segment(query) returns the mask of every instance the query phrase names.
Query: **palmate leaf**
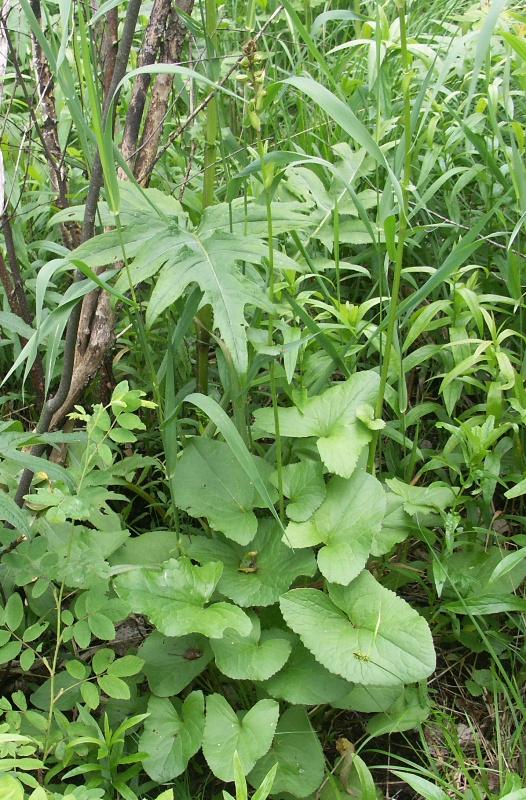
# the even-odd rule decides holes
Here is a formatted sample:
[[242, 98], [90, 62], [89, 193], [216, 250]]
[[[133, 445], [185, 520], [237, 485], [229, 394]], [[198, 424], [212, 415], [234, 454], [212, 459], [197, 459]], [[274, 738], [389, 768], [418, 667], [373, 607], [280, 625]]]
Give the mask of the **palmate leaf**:
[[325, 545], [318, 552], [318, 565], [321, 572], [328, 581], [346, 585], [358, 575], [365, 566], [370, 552], [374, 536], [379, 533], [386, 506], [385, 494], [381, 484], [376, 478], [360, 470], [355, 470], [350, 479], [346, 480], [337, 476], [333, 477], [327, 486], [327, 495], [325, 500], [309, 520], [301, 523], [291, 522], [286, 529], [286, 541], [293, 548], [313, 547], [321, 543]]
[[115, 588], [120, 597], [128, 601], [134, 612], [145, 614], [161, 633], [171, 636], [182, 636], [189, 633], [201, 633], [211, 638], [220, 638], [226, 628], [232, 628], [247, 636], [252, 626], [249, 618], [241, 609], [229, 603], [221, 602], [204, 607], [211, 597], [222, 573], [222, 564], [214, 562], [201, 567], [192, 565], [189, 559], [183, 557], [179, 559], [171, 559], [164, 564], [162, 571], [144, 568], [136, 569], [118, 576], [115, 580]]
[[[356, 465], [359, 455], [370, 440], [372, 435], [370, 428], [365, 421], [367, 417], [362, 406], [374, 406], [379, 386], [379, 377], [374, 371], [366, 371], [352, 375], [348, 380], [333, 386], [320, 395], [308, 399], [303, 408], [280, 408], [278, 413], [281, 436], [300, 437], [316, 436], [318, 450], [322, 460], [328, 470], [345, 478], [350, 477]], [[267, 433], [275, 433], [274, 412], [270, 409], [257, 409], [254, 415], [256, 427]]]
[[417, 681], [429, 677], [435, 666], [435, 655], [430, 630], [425, 620], [403, 600], [379, 584], [368, 571], [364, 571], [346, 587], [333, 584], [329, 586], [329, 597], [316, 589], [297, 589], [287, 592], [280, 600], [281, 611], [286, 622], [300, 637], [305, 645], [326, 668], [350, 681], [364, 685], [386, 686]]
[[268, 246], [262, 241], [254, 237], [227, 233], [211, 232], [201, 233], [197, 231], [185, 235], [184, 251], [176, 237], [172, 237], [166, 256], [166, 262], [162, 268], [147, 308], [146, 321], [148, 328], [165, 309], [179, 298], [190, 284], [197, 283], [203, 292], [203, 303], [213, 305], [214, 321], [231, 355], [235, 368], [242, 373], [246, 372], [248, 361], [246, 343], [244, 308], [248, 304], [261, 308], [271, 313], [275, 309], [260, 285], [242, 273], [239, 263], [260, 264], [268, 255]]
[[[251, 265], [260, 265], [268, 257], [266, 209], [251, 202], [246, 209], [240, 205], [231, 216], [228, 204], [219, 204], [205, 214], [199, 227], [194, 230], [178, 203], [161, 203], [162, 195], [150, 189], [139, 194], [121, 184], [121, 199], [126, 199], [121, 212], [122, 231], [109, 231], [80, 246], [72, 255], [92, 268], [122, 260], [121, 240], [129, 260], [129, 271], [122, 271], [114, 288], [121, 293], [130, 290], [129, 281], [136, 285], [159, 273], [146, 313], [147, 326], [151, 326], [162, 312], [182, 295], [190, 284], [197, 283], [203, 292], [203, 304], [211, 304], [214, 312], [214, 321], [238, 371], [244, 374], [248, 363], [244, 311], [246, 305], [252, 305], [272, 313], [274, 307], [264, 292], [265, 280]], [[283, 210], [277, 202], [273, 218], [275, 222], [274, 232], [308, 226], [310, 219], [299, 203], [288, 203]], [[275, 264], [276, 268], [299, 269], [297, 263], [276, 249]], [[161, 219], [141, 194], [147, 194], [168, 218]]]

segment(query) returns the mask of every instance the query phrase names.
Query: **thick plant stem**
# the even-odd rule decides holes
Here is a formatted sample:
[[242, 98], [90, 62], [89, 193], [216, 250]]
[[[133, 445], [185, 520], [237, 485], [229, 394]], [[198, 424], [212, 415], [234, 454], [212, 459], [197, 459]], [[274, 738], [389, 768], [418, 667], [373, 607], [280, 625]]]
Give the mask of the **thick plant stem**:
[[[218, 129], [216, 100], [215, 99], [207, 106], [207, 115], [205, 135], [203, 186], [202, 206], [203, 211], [213, 204], [215, 175], [216, 143]], [[209, 352], [210, 340], [210, 332], [213, 322], [212, 308], [208, 303], [197, 314], [198, 321], [196, 343], [196, 390], [204, 394], [208, 394]], [[216, 4], [214, 0], [205, 0], [205, 25], [209, 43], [208, 52], [211, 57], [215, 49], [217, 20]], [[212, 58], [209, 64], [213, 64]]]
[[[380, 418], [382, 414], [396, 324], [396, 319], [407, 229], [408, 205], [408, 190], [410, 182], [411, 158], [411, 113], [410, 86], [411, 78], [410, 59], [407, 43], [406, 15], [405, 0], [397, 0], [397, 6], [400, 23], [400, 36], [403, 76], [402, 80], [403, 96], [403, 108], [399, 123], [403, 131], [404, 151], [404, 163], [401, 184], [403, 205], [399, 210], [398, 239], [397, 243], [386, 332], [385, 343], [383, 350], [379, 392], [375, 410], [375, 417]], [[374, 472], [374, 462], [378, 440], [378, 432], [374, 432], [370, 446], [368, 468], [370, 472]], [[403, 374], [399, 380], [405, 380]]]

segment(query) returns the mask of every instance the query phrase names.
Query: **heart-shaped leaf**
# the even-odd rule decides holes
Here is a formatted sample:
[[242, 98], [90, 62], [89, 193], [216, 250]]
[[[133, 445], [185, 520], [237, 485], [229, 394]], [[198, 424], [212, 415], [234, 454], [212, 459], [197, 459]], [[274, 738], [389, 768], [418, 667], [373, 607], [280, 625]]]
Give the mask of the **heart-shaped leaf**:
[[318, 662], [310, 652], [306, 649], [297, 636], [288, 631], [273, 631], [275, 636], [280, 635], [290, 641], [292, 648], [292, 652], [284, 667], [263, 684], [265, 691], [273, 697], [284, 699], [289, 703], [295, 705], [313, 705], [335, 703], [349, 693], [350, 685], [346, 680], [330, 672]]
[[403, 600], [377, 582], [370, 573], [365, 570], [346, 587], [334, 584], [329, 587], [330, 598], [316, 589], [297, 589], [287, 592], [280, 601], [281, 611], [287, 623], [300, 637], [305, 645], [326, 668], [350, 681], [366, 685], [389, 685], [414, 682], [426, 678], [435, 668], [435, 655], [431, 635], [426, 621]]
[[149, 716], [144, 723], [144, 730], [139, 739], [139, 749], [151, 755], [142, 760], [143, 767], [151, 778], [160, 783], [165, 783], [180, 775], [185, 770], [189, 760], [197, 751], [201, 745], [204, 727], [204, 699], [201, 691], [191, 692], [182, 704], [178, 699], [175, 706], [169, 699], [152, 696], [148, 703]]
[[152, 692], [159, 697], [168, 697], [177, 695], [198, 675], [202, 672], [213, 657], [213, 653], [207, 638], [200, 634], [192, 634], [174, 638], [165, 636], [158, 631], [153, 631], [147, 638], [139, 650], [141, 658], [145, 661], [143, 669]]
[[252, 629], [249, 635], [244, 637], [232, 630], [226, 632], [222, 639], [213, 641], [211, 645], [215, 655], [216, 665], [219, 670], [230, 678], [248, 680], [265, 680], [280, 670], [286, 662], [291, 652], [291, 646], [288, 641], [280, 637], [273, 637], [271, 633], [265, 632], [261, 635], [259, 618], [251, 614]]
[[214, 694], [207, 696], [206, 707], [206, 719], [203, 740], [203, 752], [210, 769], [222, 781], [233, 781], [234, 773], [233, 757], [236, 751], [246, 775], [255, 764], [270, 748], [279, 716], [279, 704], [272, 700], [260, 700], [242, 718], [234, 712], [228, 703], [221, 695]]
[[378, 557], [390, 551], [394, 545], [405, 540], [410, 533], [412, 522], [411, 518], [403, 508], [403, 499], [388, 490], [385, 494], [386, 504], [386, 509], [381, 524], [381, 528], [373, 536], [370, 551], [371, 555]]
[[[322, 461], [329, 471], [346, 478], [350, 477], [356, 465], [359, 455], [371, 439], [372, 434], [370, 428], [357, 418], [357, 411], [364, 403], [374, 407], [379, 387], [379, 376], [374, 371], [366, 371], [353, 375], [347, 380], [331, 387], [322, 394], [308, 399], [301, 410], [297, 408], [282, 408], [278, 410], [281, 436], [300, 437], [317, 437], [317, 445]], [[257, 409], [254, 415], [256, 427], [267, 433], [275, 433], [274, 412], [272, 408]]]
[[180, 636], [190, 633], [201, 633], [211, 638], [220, 638], [226, 628], [233, 628], [243, 634], [248, 634], [251, 629], [250, 619], [239, 607], [223, 602], [215, 603], [205, 608], [218, 582], [222, 572], [222, 564], [213, 562], [209, 563], [202, 567], [194, 566], [187, 557], [166, 561], [161, 571], [144, 568], [132, 570], [115, 578], [115, 588], [120, 597], [128, 601], [135, 613], [145, 614], [161, 633], [171, 636]]
[[327, 487], [327, 498], [308, 521], [301, 523], [291, 522], [286, 529], [287, 541], [294, 548], [312, 547], [321, 543], [325, 545], [318, 551], [318, 564], [321, 572], [328, 581], [346, 585], [362, 571], [367, 561], [374, 536], [379, 533], [386, 506], [385, 494], [381, 484], [376, 478], [360, 470], [356, 470], [348, 481], [339, 477], [332, 478]]

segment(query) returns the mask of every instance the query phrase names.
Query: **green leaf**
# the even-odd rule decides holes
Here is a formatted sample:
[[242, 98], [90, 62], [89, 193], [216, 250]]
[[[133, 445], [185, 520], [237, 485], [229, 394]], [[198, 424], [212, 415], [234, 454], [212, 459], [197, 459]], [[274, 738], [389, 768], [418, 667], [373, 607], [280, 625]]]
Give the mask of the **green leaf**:
[[[367, 371], [352, 375], [349, 379], [333, 386], [320, 395], [309, 398], [302, 409], [292, 408], [279, 409], [280, 435], [294, 437], [317, 437], [317, 445], [322, 461], [329, 471], [346, 478], [350, 477], [355, 468], [359, 455], [371, 439], [371, 431], [356, 416], [357, 409], [365, 403], [374, 406], [379, 387], [379, 377], [375, 372]], [[268, 433], [275, 433], [274, 413], [271, 408], [256, 410], [254, 415], [256, 428]]]
[[387, 687], [355, 685], [344, 697], [337, 701], [332, 703], [335, 708], [348, 709], [362, 713], [380, 713], [389, 709], [397, 699], [401, 697], [405, 690], [402, 684]]
[[108, 435], [111, 440], [119, 444], [133, 443], [137, 441], [137, 437], [130, 431], [123, 428], [115, 428], [109, 431]]
[[[174, 498], [177, 505], [194, 517], [206, 517], [211, 527], [222, 532], [227, 536], [242, 544], [247, 544], [255, 535], [257, 528], [257, 519], [252, 510], [255, 506], [260, 506], [262, 502], [252, 483], [226, 443], [213, 440], [207, 437], [199, 437], [190, 441], [177, 464], [174, 476]], [[272, 468], [263, 460], [252, 457], [262, 477], [267, 472], [266, 479]]]
[[42, 684], [38, 688], [30, 697], [33, 705], [42, 710], [48, 711], [50, 707], [51, 695], [52, 689], [54, 694], [54, 708], [63, 711], [73, 708], [77, 702], [81, 700], [80, 690], [77, 680], [71, 676], [68, 672], [64, 671], [55, 675], [53, 687], [50, 679], [48, 679]]
[[113, 622], [104, 614], [99, 613], [89, 615], [87, 619], [88, 625], [94, 636], [103, 641], [113, 641], [115, 638], [115, 628]]
[[507, 595], [504, 594], [500, 595], [489, 595], [471, 596], [461, 600], [444, 604], [443, 608], [458, 614], [472, 615], [476, 616], [514, 611], [526, 612], [526, 599], [511, 594]]
[[205, 723], [204, 712], [204, 699], [201, 690], [188, 695], [183, 704], [178, 699], [175, 706], [167, 699], [152, 696], [148, 703], [148, 712], [150, 716], [145, 721], [144, 730], [139, 739], [139, 749], [151, 755], [141, 761], [145, 770], [152, 779], [160, 783], [167, 783], [184, 772], [189, 760], [198, 750], [201, 745]]
[[185, 398], [185, 402], [191, 402], [206, 413], [219, 430], [239, 463], [253, 484], [261, 499], [279, 525], [283, 528], [282, 524], [265, 484], [244, 441], [232, 421], [218, 403], [206, 395], [198, 393], [192, 393]]
[[256, 537], [244, 547], [233, 542], [223, 541], [220, 536], [214, 540], [206, 540], [202, 537], [195, 538], [187, 550], [190, 556], [204, 564], [216, 561], [222, 562], [223, 571], [217, 587], [220, 592], [242, 607], [273, 605], [299, 575], [313, 576], [317, 568], [313, 553], [309, 550], [295, 552], [281, 542], [282, 529], [271, 519], [260, 519]]
[[366, 731], [369, 736], [376, 736], [410, 730], [419, 726], [426, 720], [430, 712], [430, 704], [422, 700], [419, 690], [408, 686], [404, 692], [386, 712], [376, 714], [367, 722]]
[[273, 631], [274, 635], [280, 635], [291, 643], [292, 652], [284, 667], [277, 673], [263, 683], [264, 690], [273, 697], [283, 699], [293, 705], [313, 705], [333, 703], [346, 696], [349, 692], [350, 685], [347, 681], [325, 669], [304, 646], [297, 636], [288, 631]]
[[147, 678], [151, 691], [156, 695], [162, 697], [168, 697], [177, 695], [198, 675], [204, 670], [213, 657], [213, 653], [207, 638], [199, 634], [191, 634], [175, 638], [166, 637], [157, 631], [153, 631], [147, 638], [139, 650], [140, 655], [144, 661], [143, 670]]
[[81, 662], [76, 660], [72, 660], [65, 663], [67, 671], [71, 676], [77, 680], [82, 680], [86, 677], [87, 673], [87, 669], [85, 665]]
[[131, 571], [116, 577], [115, 584], [118, 595], [129, 602], [134, 612], [147, 615], [159, 631], [169, 636], [179, 636], [189, 633], [202, 633], [211, 638], [220, 638], [226, 628], [232, 628], [247, 635], [251, 628], [250, 620], [242, 610], [233, 605], [223, 602], [216, 603], [204, 608], [211, 597], [222, 573], [222, 564], [213, 562], [200, 567], [191, 564], [190, 559], [184, 558], [167, 560], [162, 572], [144, 568]]
[[6, 774], [2, 774], [0, 777], [0, 795], [3, 800], [24, 800], [24, 793], [23, 786], [18, 779]]
[[458, 489], [439, 482], [435, 482], [425, 487], [414, 486], [406, 483], [398, 479], [394, 478], [392, 479], [387, 479], [386, 483], [395, 494], [403, 498], [404, 504], [404, 509], [409, 515], [426, 514], [441, 511], [443, 511], [454, 503]]
[[115, 655], [114, 651], [108, 648], [103, 648], [96, 651], [92, 660], [92, 666], [94, 671], [97, 675], [105, 672], [115, 659]]
[[108, 666], [107, 674], [118, 677], [129, 677], [138, 674], [141, 670], [144, 664], [143, 659], [133, 655], [127, 655], [118, 659]]
[[29, 526], [26, 518], [22, 511], [10, 496], [8, 496], [5, 492], [0, 490], [0, 519], [4, 520], [10, 523], [17, 532], [17, 535], [22, 534], [28, 539], [30, 538], [31, 534]]
[[49, 626], [49, 621], [44, 623], [36, 623], [30, 626], [25, 629], [22, 637], [24, 642], [30, 642], [35, 640], [39, 638], [42, 634]]
[[259, 786], [270, 769], [277, 764], [277, 769], [272, 791], [276, 795], [286, 792], [300, 798], [308, 796], [317, 790], [324, 778], [324, 756], [317, 736], [311, 726], [305, 708], [293, 707], [285, 711], [279, 721], [271, 749], [256, 765], [247, 777], [250, 784], [254, 787]]
[[[323, 479], [323, 467], [321, 463], [313, 461], [302, 461], [285, 466], [282, 471], [283, 489], [284, 495], [292, 501], [286, 506], [286, 514], [292, 521], [299, 522], [307, 520], [319, 507], [325, 498], [326, 490], [325, 483]], [[271, 481], [276, 487], [279, 482], [275, 471], [271, 477]]]
[[376, 557], [383, 555], [391, 550], [395, 544], [399, 543], [405, 540], [410, 533], [412, 521], [410, 516], [404, 509], [404, 504], [403, 499], [399, 497], [392, 492], [386, 491], [385, 495], [386, 503], [386, 510], [382, 520], [380, 530], [374, 533], [370, 549], [370, 554]]
[[18, 656], [22, 648], [21, 642], [15, 641], [11, 641], [6, 644], [0, 648], [0, 664], [8, 663], [14, 659]]
[[448, 795], [441, 789], [434, 784], [419, 775], [398, 770], [392, 770], [393, 774], [394, 774], [409, 785], [413, 789], [421, 795], [426, 800], [448, 800]]
[[206, 718], [203, 739], [203, 752], [210, 769], [222, 781], [232, 781], [234, 776], [233, 757], [236, 750], [246, 775], [252, 769], [258, 759], [262, 757], [270, 748], [279, 716], [279, 704], [272, 700], [260, 700], [241, 718], [233, 710], [228, 703], [221, 695], [214, 694], [207, 696], [206, 707]]
[[33, 665], [36, 659], [36, 653], [31, 649], [25, 649], [20, 655], [19, 662], [20, 660], [20, 666], [23, 671], [29, 671]]
[[516, 551], [514, 551], [505, 556], [499, 564], [497, 564], [490, 577], [488, 583], [491, 584], [511, 571], [526, 558], [526, 546]]
[[97, 681], [101, 690], [111, 698], [119, 700], [130, 700], [130, 689], [127, 683], [120, 678], [110, 675], [102, 675], [97, 677]]
[[86, 682], [81, 685], [80, 690], [82, 698], [84, 702], [90, 710], [95, 710], [98, 706], [100, 702], [100, 697], [99, 692], [97, 687], [94, 683]]
[[[132, 267], [132, 280], [136, 281], [136, 275], [145, 259], [153, 260], [163, 247], [165, 264], [162, 268], [147, 309], [146, 323], [149, 328], [161, 313], [181, 296], [190, 284], [197, 283], [203, 292], [203, 303], [212, 305], [214, 312], [214, 324], [219, 330], [237, 371], [244, 374], [248, 366], [244, 312], [247, 303], [272, 313], [274, 307], [264, 293], [261, 280], [256, 281], [245, 276], [239, 267], [239, 263], [260, 264], [268, 255], [268, 246], [262, 241], [254, 237], [213, 231], [178, 232], [165, 229], [157, 233], [154, 246], [150, 243], [145, 254], [139, 254]], [[228, 215], [227, 206], [224, 213]]]
[[377, 582], [369, 572], [364, 571], [346, 587], [335, 585], [328, 586], [330, 597], [315, 589], [295, 589], [285, 594], [280, 601], [281, 610], [286, 622], [300, 637], [305, 645], [326, 668], [350, 681], [366, 685], [388, 685], [413, 682], [427, 677], [435, 668], [435, 655], [430, 631], [425, 620], [403, 600]]
[[159, 795], [157, 796], [157, 800], [174, 800], [174, 798], [173, 789], [167, 789]]
[[381, 484], [376, 478], [360, 470], [356, 470], [348, 481], [339, 477], [332, 478], [327, 487], [327, 496], [323, 503], [308, 521], [301, 523], [290, 522], [286, 531], [287, 541], [292, 548], [312, 547], [323, 544], [317, 555], [319, 569], [328, 581], [346, 585], [358, 575], [366, 565], [374, 535], [379, 533], [386, 506], [385, 494]]
[[129, 539], [107, 559], [111, 565], [131, 565], [159, 567], [174, 554], [177, 549], [177, 545], [172, 531], [164, 530], [152, 530]]
[[261, 632], [259, 618], [251, 614], [252, 629], [248, 636], [243, 637], [235, 631], [226, 631], [224, 638], [210, 642], [214, 653], [217, 668], [225, 675], [234, 679], [256, 681], [264, 681], [281, 669], [286, 662], [291, 652], [291, 644], [283, 638], [274, 638], [270, 632]]
[[15, 591], [8, 599], [5, 608], [5, 614], [4, 623], [11, 631], [15, 631], [20, 625], [24, 616], [24, 609], [21, 596]]

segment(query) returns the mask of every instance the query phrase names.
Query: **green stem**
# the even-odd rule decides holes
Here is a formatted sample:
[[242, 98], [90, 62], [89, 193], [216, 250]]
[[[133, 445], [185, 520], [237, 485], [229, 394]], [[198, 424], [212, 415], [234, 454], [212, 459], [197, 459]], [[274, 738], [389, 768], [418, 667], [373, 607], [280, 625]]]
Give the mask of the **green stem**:
[[[214, 98], [207, 106], [207, 114], [205, 134], [203, 184], [202, 207], [203, 211], [213, 204], [214, 197], [216, 146], [218, 127], [216, 102]], [[196, 391], [208, 395], [210, 333], [213, 322], [212, 306], [207, 303], [197, 314], [198, 324], [196, 338]], [[215, 0], [205, 0], [205, 27], [207, 36], [209, 40], [207, 50], [208, 50], [210, 69], [213, 69], [216, 39], [217, 17], [216, 4]]]
[[[273, 231], [270, 187], [272, 182], [272, 172], [270, 166], [264, 162], [265, 152], [260, 130], [257, 130], [257, 139], [258, 153], [260, 158], [266, 206], [268, 248], [268, 283], [270, 300], [274, 303], [274, 283], [275, 279], [274, 266]], [[282, 446], [280, 433], [275, 370], [275, 361], [271, 360], [269, 367], [269, 377], [275, 429], [276, 443], [277, 475], [279, 502], [279, 512], [281, 521], [285, 522], [282, 467]], [[271, 347], [273, 343], [273, 315], [270, 314], [268, 320], [268, 343]], [[257, 92], [258, 86], [254, 80], [255, 91]]]
[[[408, 204], [408, 192], [410, 181], [411, 159], [411, 118], [410, 85], [411, 80], [410, 57], [407, 45], [406, 10], [404, 0], [397, 0], [397, 6], [400, 24], [400, 33], [402, 68], [403, 107], [399, 122], [403, 131], [404, 151], [404, 162], [401, 186], [403, 205], [399, 210], [399, 218], [398, 239], [394, 267], [384, 349], [383, 348], [379, 390], [375, 413], [376, 418], [381, 418], [384, 403], [391, 353], [395, 334], [397, 310], [407, 230]], [[379, 432], [375, 432], [370, 445], [368, 467], [370, 473], [374, 472], [374, 463]], [[399, 380], [405, 380], [403, 374]]]

